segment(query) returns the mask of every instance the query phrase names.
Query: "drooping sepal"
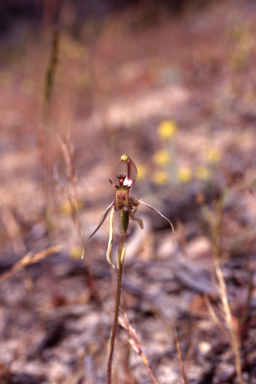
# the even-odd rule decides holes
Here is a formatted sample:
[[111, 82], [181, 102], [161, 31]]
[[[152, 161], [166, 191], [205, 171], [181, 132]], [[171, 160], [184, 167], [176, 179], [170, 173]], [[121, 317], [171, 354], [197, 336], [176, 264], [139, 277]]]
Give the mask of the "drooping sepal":
[[100, 220], [100, 221], [97, 227], [96, 228], [88, 238], [86, 241], [86, 244], [92, 236], [98, 231], [104, 222], [109, 212], [113, 206], [114, 204], [114, 202], [112, 202], [107, 208], [104, 213]]
[[106, 253], [106, 257], [109, 264], [115, 269], [115, 266], [112, 262], [110, 257], [113, 245], [113, 223], [114, 213], [115, 211], [114, 206], [112, 206], [110, 214], [110, 219], [109, 236], [108, 247]]
[[175, 233], [173, 225], [171, 221], [159, 211], [157, 209], [146, 203], [141, 200], [138, 200], [140, 203], [146, 206], [162, 217], [170, 224], [172, 230], [173, 238], [173, 242], [174, 244], [175, 234]]

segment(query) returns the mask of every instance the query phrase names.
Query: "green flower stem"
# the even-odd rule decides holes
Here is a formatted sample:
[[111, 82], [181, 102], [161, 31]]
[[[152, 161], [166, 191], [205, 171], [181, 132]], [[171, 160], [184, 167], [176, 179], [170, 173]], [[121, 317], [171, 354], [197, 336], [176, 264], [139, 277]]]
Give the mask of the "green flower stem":
[[126, 235], [129, 223], [129, 211], [124, 209], [120, 210], [120, 229], [121, 235], [120, 242], [118, 250], [117, 275], [116, 301], [115, 302], [115, 311], [113, 325], [112, 330], [109, 341], [109, 352], [107, 366], [107, 384], [111, 384], [112, 380], [112, 367], [114, 348], [115, 341], [118, 325], [118, 321], [120, 305], [121, 298], [122, 280], [123, 269], [126, 243]]
[[120, 243], [118, 251], [118, 269], [123, 263], [125, 254], [126, 236], [127, 231], [129, 223], [129, 217], [130, 213], [128, 210], [124, 209], [123, 208], [120, 212], [120, 230], [121, 236]]

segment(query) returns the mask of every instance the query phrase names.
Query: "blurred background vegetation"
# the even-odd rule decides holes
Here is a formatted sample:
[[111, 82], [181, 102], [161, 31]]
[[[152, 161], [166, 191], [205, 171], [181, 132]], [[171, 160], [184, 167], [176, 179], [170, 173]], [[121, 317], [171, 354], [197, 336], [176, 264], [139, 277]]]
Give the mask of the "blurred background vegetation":
[[[255, 66], [256, 2], [252, 0], [189, 0], [99, 0], [95, 1], [27, 0], [0, 0], [0, 269], [3, 274], [8, 271], [27, 255], [35, 254], [56, 245], [63, 250], [51, 248], [56, 255], [42, 261], [51, 251], [41, 254], [36, 258], [38, 265], [24, 269], [1, 283], [1, 342], [6, 352], [0, 352], [0, 362], [5, 380], [9, 373], [10, 383], [30, 381], [17, 375], [25, 372], [32, 377], [30, 383], [70, 383], [72, 347], [65, 364], [61, 359], [65, 342], [64, 331], [57, 338], [62, 348], [60, 355], [54, 342], [49, 342], [53, 356], [51, 368], [47, 371], [46, 355], [35, 352], [36, 365], [32, 366], [31, 357], [42, 333], [48, 334], [50, 327], [43, 322], [54, 311], [66, 306], [86, 305], [96, 314], [88, 273], [89, 266], [80, 260], [84, 238], [92, 232], [113, 196], [109, 178], [116, 182], [116, 168], [123, 153], [127, 153], [138, 167], [138, 177], [132, 194], [157, 207], [176, 224], [176, 249], [171, 243], [171, 236], [162, 220], [148, 213], [149, 226], [145, 236], [128, 257], [128, 271], [140, 277], [135, 282], [147, 290], [149, 280], [157, 293], [162, 290], [139, 268], [150, 268], [153, 260], [161, 264], [171, 260], [170, 274], [180, 253], [194, 264], [202, 276], [206, 265], [209, 277], [212, 271], [213, 222], [221, 207], [223, 223], [220, 239], [222, 260], [229, 281], [242, 292], [243, 303], [238, 303], [232, 287], [231, 294], [233, 316], [245, 355], [243, 336], [253, 323], [249, 314], [256, 307], [248, 304], [255, 296], [255, 240], [256, 208], [254, 192], [256, 177], [255, 105], [256, 93]], [[207, 353], [200, 349], [200, 343], [221, 339], [220, 334], [211, 334], [210, 340], [198, 331], [198, 339], [193, 345], [180, 328], [183, 321], [195, 322], [195, 329], [201, 330], [194, 315], [205, 311], [205, 304], [194, 303], [194, 286], [186, 292], [186, 283], [180, 273], [181, 285], [167, 292], [176, 292], [188, 309], [187, 317], [179, 313], [178, 331], [187, 359], [193, 360], [193, 348], [199, 351], [200, 358], [192, 364], [198, 371], [188, 370], [188, 383], [205, 384], [219, 382], [222, 373], [226, 377], [230, 367], [199, 370], [202, 355], [207, 360]], [[104, 225], [89, 245], [88, 259], [103, 302], [111, 299], [106, 288], [111, 286], [110, 273], [105, 261], [105, 252], [108, 236], [108, 224]], [[81, 376], [84, 355], [92, 356], [101, 368], [89, 367], [83, 382], [104, 382], [104, 359], [96, 328], [91, 345], [86, 338], [76, 357], [77, 371]], [[146, 327], [147, 310], [161, 328], [158, 312], [136, 301], [131, 285], [127, 284], [128, 296], [126, 304], [132, 318], [141, 321], [141, 333]], [[177, 365], [167, 352], [162, 362], [155, 363], [160, 383], [177, 383]], [[153, 361], [158, 347], [164, 352], [164, 335], [146, 344]], [[245, 382], [252, 384], [253, 374], [248, 367]], [[134, 378], [123, 382], [134, 383], [141, 372], [134, 369]], [[108, 320], [94, 319], [95, 323], [111, 321], [111, 313]], [[26, 353], [21, 353], [21, 345], [27, 344]], [[254, 357], [249, 357], [249, 367], [255, 363]], [[200, 279], [194, 273], [191, 268], [192, 280]], [[135, 229], [131, 228], [129, 235], [133, 238]], [[74, 342], [71, 332], [68, 346]], [[31, 337], [30, 326], [34, 331], [35, 338]], [[41, 372], [41, 379], [32, 375]], [[227, 342], [223, 348], [228, 355]], [[141, 207], [141, 215], [148, 215]], [[240, 306], [245, 312], [240, 316]]]

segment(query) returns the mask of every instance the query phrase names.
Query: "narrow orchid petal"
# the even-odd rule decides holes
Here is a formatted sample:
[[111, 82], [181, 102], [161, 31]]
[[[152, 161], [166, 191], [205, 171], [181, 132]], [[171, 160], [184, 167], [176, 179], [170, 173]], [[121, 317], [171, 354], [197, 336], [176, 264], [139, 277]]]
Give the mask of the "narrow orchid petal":
[[137, 221], [141, 229], [143, 229], [143, 223], [142, 219], [139, 218], [135, 216], [135, 214], [137, 210], [137, 209], [133, 211], [130, 209], [129, 211], [130, 217], [132, 220]]
[[130, 195], [129, 200], [130, 202], [133, 208], [134, 209], [129, 209], [130, 218], [135, 221], [137, 221], [141, 228], [142, 230], [143, 228], [143, 222], [139, 217], [138, 219], [135, 215], [138, 209], [140, 202], [140, 201], [131, 196]]
[[109, 238], [108, 247], [106, 253], [106, 257], [109, 264], [115, 269], [115, 266], [111, 261], [110, 255], [112, 250], [113, 242], [113, 223], [114, 213], [115, 211], [114, 206], [112, 206], [110, 214], [110, 221], [109, 234]]
[[137, 221], [142, 230], [143, 228], [143, 221], [137, 217], [135, 216], [140, 204], [140, 201], [131, 196], [129, 197], [129, 201], [133, 209], [129, 208], [130, 218], [133, 220]]
[[109, 181], [111, 185], [115, 190], [116, 188], [113, 182], [111, 182], [113, 181], [109, 179]]
[[117, 174], [120, 175], [125, 175], [126, 177], [124, 183], [125, 186], [130, 187], [133, 185], [136, 180], [137, 176], [137, 168], [133, 161], [126, 155], [125, 154], [121, 156], [121, 160], [118, 166], [117, 170]]
[[159, 211], [157, 209], [146, 203], [141, 200], [137, 200], [141, 203], [151, 209], [156, 213], [158, 214], [166, 220], [170, 225], [172, 230], [173, 236], [173, 244], [174, 242], [175, 233], [173, 225], [170, 220]]
[[114, 202], [112, 202], [107, 208], [100, 220], [100, 221], [97, 227], [93, 232], [88, 238], [86, 241], [86, 244], [92, 236], [97, 232], [104, 222], [109, 212], [114, 205]]

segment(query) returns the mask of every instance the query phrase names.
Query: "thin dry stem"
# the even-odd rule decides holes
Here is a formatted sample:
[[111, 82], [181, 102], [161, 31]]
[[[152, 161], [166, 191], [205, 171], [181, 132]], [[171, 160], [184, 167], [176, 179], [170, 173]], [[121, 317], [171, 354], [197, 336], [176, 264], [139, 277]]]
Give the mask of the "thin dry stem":
[[231, 339], [232, 348], [235, 356], [235, 366], [238, 380], [239, 384], [244, 384], [242, 376], [242, 367], [240, 353], [240, 347], [237, 334], [234, 325], [231, 312], [230, 307], [228, 300], [227, 289], [226, 285], [220, 265], [221, 250], [220, 241], [221, 234], [222, 228], [222, 223], [223, 209], [226, 193], [223, 194], [223, 197], [216, 206], [216, 216], [210, 222], [212, 229], [213, 246], [214, 264], [216, 274], [217, 278], [218, 286], [225, 315], [226, 324], [230, 333]]
[[54, 77], [57, 65], [58, 59], [59, 45], [60, 35], [58, 30], [54, 28], [52, 35], [52, 39], [51, 54], [48, 66], [45, 77], [45, 102], [49, 104], [51, 96], [53, 87]]
[[0, 279], [0, 283], [1, 282], [10, 277], [14, 272], [22, 269], [28, 265], [31, 264], [35, 263], [44, 258], [50, 255], [58, 252], [64, 248], [60, 246], [53, 246], [45, 250], [39, 252], [35, 254], [31, 254], [31, 252], [28, 253], [19, 261], [8, 271], [3, 274]]
[[74, 166], [74, 150], [71, 141], [70, 137], [67, 137], [65, 141], [61, 139], [61, 147], [63, 154], [66, 166], [67, 176], [71, 183], [72, 187], [72, 194], [66, 189], [66, 193], [71, 206], [71, 216], [75, 227], [77, 231], [77, 234], [83, 248], [83, 256], [88, 273], [88, 283], [91, 294], [98, 306], [98, 310], [100, 310], [100, 302], [101, 302], [93, 277], [91, 270], [90, 265], [89, 259], [85, 251], [86, 243], [82, 222], [79, 211], [76, 207], [76, 202], [78, 203], [79, 199], [77, 187], [77, 180], [75, 171]]
[[2, 202], [2, 206], [0, 206], [0, 208], [1, 220], [5, 228], [7, 235], [12, 243], [13, 249], [16, 255], [20, 255], [25, 253], [26, 248], [23, 239], [22, 239], [20, 227], [12, 212], [12, 211], [8, 206], [8, 205]]
[[158, 384], [158, 382], [153, 374], [153, 373], [150, 367], [146, 356], [142, 350], [141, 346], [140, 344], [135, 330], [131, 325], [126, 314], [124, 315], [119, 317], [119, 323], [120, 323], [122, 327], [126, 329], [129, 335], [129, 342], [135, 352], [141, 357], [144, 364], [145, 365], [154, 384]]
[[72, 195], [68, 189], [65, 190], [66, 194], [71, 206], [71, 215], [74, 223], [77, 230], [78, 236], [83, 246], [85, 245], [85, 238], [83, 230], [82, 222], [80, 216], [79, 209], [77, 209], [76, 204], [78, 204], [79, 200], [78, 192], [77, 187], [77, 180], [75, 171], [74, 166], [74, 149], [69, 136], [64, 140], [60, 139], [62, 151], [66, 166], [67, 176], [72, 186]]
[[207, 295], [204, 296], [204, 297], [207, 308], [212, 318], [212, 319], [218, 327], [222, 333], [226, 336], [228, 336], [227, 330], [224, 328], [222, 324], [212, 306]]
[[178, 356], [180, 370], [183, 384], [187, 384], [187, 382], [185, 366], [183, 358], [181, 351], [180, 345], [176, 328], [175, 322], [173, 321], [174, 334], [175, 338], [176, 347]]
[[235, 359], [236, 370], [238, 378], [239, 384], [244, 384], [244, 382], [242, 376], [242, 368], [240, 354], [240, 348], [238, 339], [237, 335], [232, 318], [232, 316], [228, 300], [226, 286], [222, 271], [219, 265], [215, 266], [216, 273], [218, 280], [220, 293], [223, 307], [225, 314], [226, 319], [226, 323], [230, 332]]

